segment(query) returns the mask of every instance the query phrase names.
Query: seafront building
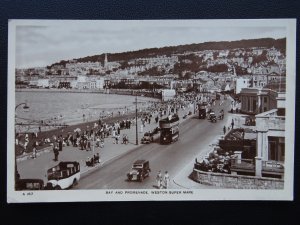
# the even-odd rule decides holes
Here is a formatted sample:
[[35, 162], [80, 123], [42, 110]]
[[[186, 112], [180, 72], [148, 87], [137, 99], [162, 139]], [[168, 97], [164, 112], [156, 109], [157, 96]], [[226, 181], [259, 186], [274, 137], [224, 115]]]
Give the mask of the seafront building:
[[257, 177], [265, 177], [282, 178], [284, 177], [285, 151], [285, 102], [286, 93], [282, 92], [278, 92], [276, 95], [276, 107], [267, 111], [262, 112], [255, 115], [255, 123], [256, 125], [251, 128], [256, 134], [256, 151], [254, 159], [246, 159], [242, 158], [242, 152], [236, 152], [237, 159], [233, 161], [232, 168], [231, 167], [232, 173], [248, 175], [254, 175]]
[[261, 113], [274, 109], [277, 107], [277, 101], [278, 93], [275, 91], [270, 89], [264, 88], [242, 88], [239, 94], [240, 96], [239, 98], [241, 102], [241, 112], [243, 113], [255, 115]]

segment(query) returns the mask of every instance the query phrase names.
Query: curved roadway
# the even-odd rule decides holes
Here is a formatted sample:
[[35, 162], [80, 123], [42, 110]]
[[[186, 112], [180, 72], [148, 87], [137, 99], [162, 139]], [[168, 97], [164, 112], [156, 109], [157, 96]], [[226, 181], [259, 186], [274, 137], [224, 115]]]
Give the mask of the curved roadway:
[[[221, 106], [218, 105], [214, 107], [216, 114], [222, 108], [225, 112], [224, 120], [220, 120], [216, 123], [211, 123], [210, 121], [198, 119], [197, 114], [191, 118], [186, 120], [180, 124], [180, 136], [178, 141], [169, 145], [160, 145], [157, 135], [155, 142], [150, 144], [141, 145], [133, 150], [119, 157], [96, 170], [90, 172], [82, 177], [78, 185], [73, 189], [149, 189], [156, 188], [156, 175], [160, 169], [163, 175], [164, 171], [168, 171], [171, 180], [190, 162], [211, 143], [212, 143], [215, 138], [223, 133], [223, 127], [226, 123], [230, 101], [228, 100]], [[145, 159], [149, 160], [151, 171], [150, 176], [142, 182], [135, 182], [137, 181], [128, 182], [126, 175], [130, 169], [133, 162], [138, 159]], [[172, 181], [169, 188], [176, 188]]]

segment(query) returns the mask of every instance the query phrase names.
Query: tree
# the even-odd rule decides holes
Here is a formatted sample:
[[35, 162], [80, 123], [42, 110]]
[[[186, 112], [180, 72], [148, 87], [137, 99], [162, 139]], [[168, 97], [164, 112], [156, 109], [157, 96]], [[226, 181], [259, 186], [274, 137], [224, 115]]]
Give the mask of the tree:
[[253, 65], [257, 64], [261, 64], [260, 63], [268, 60], [267, 57], [267, 51], [265, 50], [263, 50], [262, 54], [257, 56], [253, 56], [253, 59], [252, 63]]
[[228, 70], [228, 66], [225, 64], [217, 64], [208, 68], [207, 69], [208, 72], [218, 73], [223, 72], [227, 72]]

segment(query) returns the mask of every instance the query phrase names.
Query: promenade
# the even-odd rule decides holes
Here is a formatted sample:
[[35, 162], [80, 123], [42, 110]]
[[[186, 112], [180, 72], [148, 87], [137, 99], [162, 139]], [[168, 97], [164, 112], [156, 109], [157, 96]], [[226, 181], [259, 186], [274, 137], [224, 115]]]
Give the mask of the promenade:
[[[64, 146], [58, 157], [58, 161], [76, 161], [80, 163], [81, 169], [81, 177], [88, 175], [90, 171], [97, 170], [114, 160], [134, 150], [144, 144], [141, 144], [141, 139], [145, 132], [155, 129], [158, 125], [152, 117], [150, 124], [146, 122], [144, 127], [142, 132], [141, 127], [142, 124], [140, 117], [137, 124], [138, 130], [138, 141], [139, 145], [136, 145], [136, 127], [135, 125], [128, 129], [124, 129], [120, 131], [120, 135], [121, 139], [123, 134], [127, 135], [129, 140], [129, 144], [121, 144], [122, 140], [116, 145], [115, 140], [112, 136], [105, 138], [104, 144], [104, 148], [96, 147], [93, 142], [90, 151], [82, 150], [78, 147], [68, 146]], [[17, 157], [17, 167], [22, 179], [29, 178], [36, 178], [44, 180], [45, 184], [47, 182], [47, 178], [46, 174], [48, 169], [58, 164], [59, 163], [54, 161], [54, 154], [51, 146], [40, 150], [38, 152], [37, 158], [33, 159], [31, 153]], [[191, 173], [194, 165], [195, 159], [191, 159], [181, 171], [174, 177], [170, 187], [174, 189], [195, 189], [216, 188], [210, 186], [199, 184], [188, 178]], [[197, 158], [200, 159], [210, 152], [217, 143], [219, 139], [224, 136], [220, 130], [220, 135], [213, 138], [213, 142], [208, 140], [200, 146]], [[224, 126], [229, 127], [233, 118], [237, 127], [241, 127], [242, 122], [240, 120], [242, 115], [227, 113], [227, 117]], [[194, 108], [191, 106], [190, 108], [180, 109], [178, 113], [181, 123], [197, 115], [193, 114], [188, 116], [184, 119], [183, 118], [189, 111], [194, 112]], [[92, 157], [99, 152], [101, 162], [92, 167], [86, 166], [86, 161], [88, 157]], [[156, 138], [160, 137], [158, 132], [155, 137]]]
[[[104, 148], [96, 147], [93, 142], [90, 151], [82, 150], [78, 147], [68, 146], [64, 146], [62, 151], [59, 152], [58, 161], [79, 161], [81, 168], [81, 176], [84, 177], [91, 170], [99, 169], [113, 160], [132, 151], [141, 145], [141, 139], [146, 131], [150, 131], [159, 126], [152, 117], [150, 124], [146, 122], [142, 132], [141, 127], [142, 123], [140, 117], [137, 124], [138, 130], [138, 141], [139, 145], [136, 145], [136, 127], [135, 125], [128, 129], [122, 129], [120, 132], [120, 139], [118, 144], [115, 143], [115, 139], [111, 136], [104, 139]], [[59, 163], [54, 161], [54, 154], [51, 146], [38, 150], [37, 158], [32, 158], [32, 153], [28, 153], [25, 155], [20, 155], [17, 159], [17, 168], [20, 175], [21, 179], [30, 178], [43, 179], [46, 184], [47, 178], [46, 174], [48, 169], [58, 164]], [[88, 157], [92, 157], [99, 152], [101, 162], [92, 167], [86, 166], [86, 161]], [[184, 119], [183, 118], [189, 111], [194, 112], [193, 106], [192, 108], [179, 109], [178, 114], [181, 122], [187, 120], [194, 115], [191, 115]], [[122, 144], [122, 135], [127, 134], [129, 140], [129, 144]], [[159, 138], [159, 132], [155, 137]]]

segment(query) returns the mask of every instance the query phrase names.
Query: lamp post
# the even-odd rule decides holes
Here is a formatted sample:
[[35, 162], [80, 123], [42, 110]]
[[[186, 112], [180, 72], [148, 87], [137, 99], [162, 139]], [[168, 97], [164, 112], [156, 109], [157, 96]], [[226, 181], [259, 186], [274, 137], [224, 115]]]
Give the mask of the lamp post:
[[[16, 151], [16, 147], [15, 150], [15, 158], [14, 156], [15, 160], [15, 189], [16, 187], [16, 182], [20, 177], [20, 175], [17, 168], [17, 160]], [[24, 105], [23, 108], [24, 109], [29, 109], [29, 105], [28, 107], [27, 102], [23, 102], [25, 103], [21, 103], [17, 105], [16, 104], [15, 111], [15, 120], [16, 118], [16, 111], [19, 106]], [[16, 129], [15, 131], [15, 136], [16, 134]]]
[[135, 118], [136, 116], [135, 120], [136, 118], [136, 145], [138, 145], [138, 129], [137, 116], [138, 112], [137, 105], [137, 91], [136, 94], [135, 102], [136, 108], [136, 113]]
[[23, 108], [24, 109], [29, 109], [29, 107], [25, 101], [24, 103], [22, 103], [18, 104], [15, 108], [15, 113], [16, 111], [16, 110], [19, 106], [24, 105]]

